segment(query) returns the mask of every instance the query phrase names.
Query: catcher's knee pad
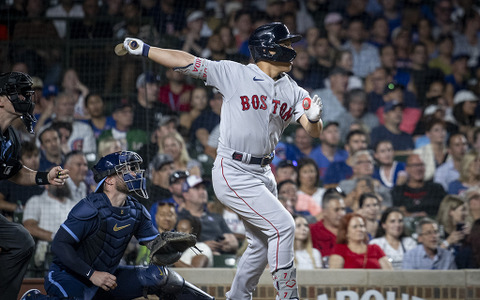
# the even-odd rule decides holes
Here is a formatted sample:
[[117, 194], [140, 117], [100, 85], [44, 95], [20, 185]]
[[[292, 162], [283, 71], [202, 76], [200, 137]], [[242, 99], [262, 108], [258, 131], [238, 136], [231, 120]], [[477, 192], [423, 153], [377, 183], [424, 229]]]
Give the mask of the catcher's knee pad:
[[140, 282], [142, 286], [147, 287], [160, 287], [164, 285], [167, 281], [167, 275], [166, 270], [163, 266], [151, 265], [146, 268], [142, 267], [137, 268], [137, 275]]
[[276, 299], [298, 299], [298, 290], [296, 280], [296, 267], [295, 269], [292, 262], [292, 265], [284, 269], [279, 269], [273, 273], [274, 286], [278, 293]]

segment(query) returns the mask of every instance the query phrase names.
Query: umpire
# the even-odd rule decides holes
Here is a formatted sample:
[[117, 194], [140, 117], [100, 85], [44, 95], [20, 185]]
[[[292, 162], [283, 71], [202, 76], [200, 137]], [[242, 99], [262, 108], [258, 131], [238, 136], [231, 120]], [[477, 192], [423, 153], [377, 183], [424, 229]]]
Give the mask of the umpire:
[[[34, 134], [32, 124], [35, 120], [32, 114], [34, 107], [32, 100], [33, 93], [31, 76], [18, 72], [0, 73], [0, 128], [1, 132], [0, 139], [0, 180], [7, 179], [19, 185], [42, 185], [46, 184], [63, 185], [68, 176], [69, 171], [57, 166], [46, 172], [36, 172], [22, 165], [20, 161], [20, 141], [10, 124], [20, 117], [30, 133]], [[28, 231], [20, 224], [10, 222], [4, 216], [0, 215], [0, 267], [0, 294], [5, 300], [16, 299], [30, 259], [34, 249], [34, 241]]]

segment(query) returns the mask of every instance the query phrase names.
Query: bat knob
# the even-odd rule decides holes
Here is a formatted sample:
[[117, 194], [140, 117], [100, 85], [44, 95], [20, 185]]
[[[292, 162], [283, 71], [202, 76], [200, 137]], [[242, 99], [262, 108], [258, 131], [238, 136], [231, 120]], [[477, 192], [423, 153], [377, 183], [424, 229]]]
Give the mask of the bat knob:
[[138, 48], [138, 43], [135, 41], [131, 41], [130, 44], [130, 48], [134, 50], [137, 48]]

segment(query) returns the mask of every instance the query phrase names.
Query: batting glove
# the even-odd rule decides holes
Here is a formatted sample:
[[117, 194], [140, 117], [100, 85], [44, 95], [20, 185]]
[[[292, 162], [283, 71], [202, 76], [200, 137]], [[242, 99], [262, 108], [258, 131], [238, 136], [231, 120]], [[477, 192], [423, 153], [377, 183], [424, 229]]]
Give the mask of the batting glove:
[[321, 99], [318, 95], [314, 95], [313, 99], [308, 98], [308, 97], [303, 100], [303, 107], [304, 107], [307, 118], [311, 123], [315, 123], [319, 121], [321, 117], [323, 109], [323, 104]]
[[124, 47], [130, 54], [135, 55], [140, 55], [148, 57], [148, 53], [150, 49], [150, 45], [146, 44], [142, 40], [134, 38], [125, 38], [124, 43]]

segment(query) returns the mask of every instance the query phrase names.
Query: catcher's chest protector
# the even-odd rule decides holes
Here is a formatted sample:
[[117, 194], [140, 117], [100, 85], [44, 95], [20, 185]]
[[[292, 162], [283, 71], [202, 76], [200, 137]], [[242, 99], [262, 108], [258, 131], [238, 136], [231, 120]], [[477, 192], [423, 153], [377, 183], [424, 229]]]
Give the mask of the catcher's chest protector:
[[[97, 229], [95, 233], [82, 242], [77, 252], [82, 259], [83, 259], [96, 270], [109, 272], [113, 272], [117, 267], [128, 245], [131, 238], [136, 232], [141, 220], [142, 209], [141, 204], [128, 198], [125, 205], [122, 208], [110, 206], [109, 200], [105, 194], [101, 193], [97, 194], [90, 194], [87, 198], [98, 211], [97, 217], [98, 223]], [[92, 218], [92, 223], [96, 220]]]

